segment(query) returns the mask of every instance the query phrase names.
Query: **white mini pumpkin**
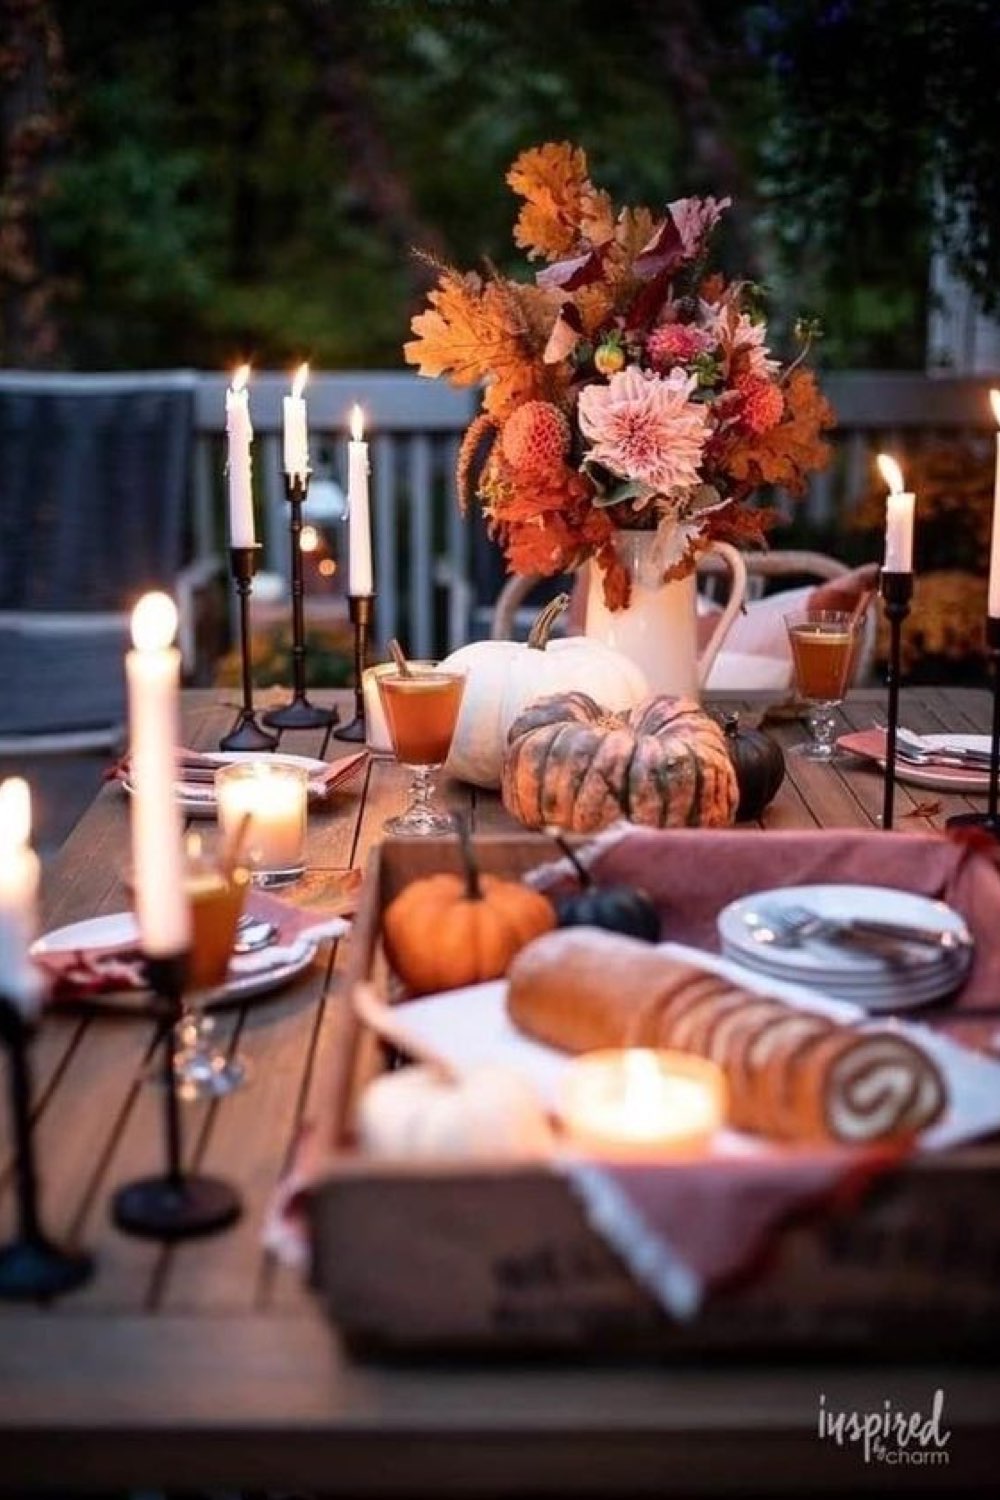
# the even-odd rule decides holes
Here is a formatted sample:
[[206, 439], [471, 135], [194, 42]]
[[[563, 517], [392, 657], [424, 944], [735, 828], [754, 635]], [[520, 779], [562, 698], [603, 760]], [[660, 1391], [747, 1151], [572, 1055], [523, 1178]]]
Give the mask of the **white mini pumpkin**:
[[551, 1130], [530, 1086], [513, 1072], [492, 1065], [475, 1068], [463, 1080], [455, 1081], [429, 1065], [413, 1065], [378, 1077], [365, 1090], [358, 1105], [358, 1145], [366, 1155], [381, 1159], [410, 1160], [537, 1160], [549, 1155], [552, 1143]]
[[463, 670], [466, 678], [463, 700], [446, 769], [449, 774], [484, 787], [496, 788], [500, 784], [507, 733], [512, 723], [529, 704], [555, 693], [583, 691], [608, 711], [626, 711], [648, 695], [648, 683], [642, 670], [625, 655], [602, 643], [580, 635], [550, 641], [552, 626], [569, 601], [563, 593], [546, 606], [535, 621], [527, 642], [483, 641], [460, 647], [442, 665]]

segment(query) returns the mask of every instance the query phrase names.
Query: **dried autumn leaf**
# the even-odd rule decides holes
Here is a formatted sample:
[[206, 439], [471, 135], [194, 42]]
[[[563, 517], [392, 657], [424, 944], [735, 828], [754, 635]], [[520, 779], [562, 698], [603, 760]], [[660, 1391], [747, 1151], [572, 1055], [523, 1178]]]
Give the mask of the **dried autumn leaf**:
[[417, 337], [404, 345], [404, 357], [425, 376], [444, 376], [459, 387], [487, 382], [484, 408], [499, 422], [517, 402], [544, 396], [544, 379], [532, 359], [531, 338], [517, 299], [493, 282], [483, 283], [479, 276], [446, 272], [428, 298], [431, 308], [413, 318], [411, 326]]
[[603, 244], [613, 234], [614, 218], [610, 200], [606, 194], [595, 189], [589, 178], [586, 154], [583, 150], [565, 142], [545, 144], [521, 153], [508, 172], [506, 180], [513, 190], [526, 200], [520, 211], [514, 230], [515, 244], [528, 251], [529, 258], [561, 259], [571, 254], [585, 238], [594, 246]]
[[735, 479], [752, 485], [774, 484], [799, 494], [804, 488], [808, 471], [823, 467], [830, 457], [830, 447], [820, 438], [821, 431], [835, 423], [834, 411], [820, 392], [811, 372], [800, 369], [793, 372], [784, 388], [785, 414], [782, 421], [765, 433], [744, 435], [736, 439], [726, 456], [726, 468]]
[[939, 799], [918, 801], [911, 809], [903, 813], [903, 818], [921, 818], [928, 819], [939, 815], [943, 807]]

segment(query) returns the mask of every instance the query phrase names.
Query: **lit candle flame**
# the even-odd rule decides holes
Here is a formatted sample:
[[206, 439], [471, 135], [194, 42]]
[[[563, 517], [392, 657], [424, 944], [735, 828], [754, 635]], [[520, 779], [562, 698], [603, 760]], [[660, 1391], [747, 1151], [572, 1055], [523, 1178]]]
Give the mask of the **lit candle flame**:
[[904, 492], [904, 482], [901, 468], [894, 458], [887, 454], [878, 454], [877, 462], [879, 469], [889, 488], [891, 493], [896, 494]]
[[628, 1049], [623, 1057], [622, 1096], [623, 1106], [630, 1120], [638, 1127], [654, 1125], [663, 1108], [664, 1100], [664, 1080], [656, 1057], [653, 1051], [646, 1049]]
[[293, 379], [291, 395], [295, 398], [301, 397], [309, 374], [309, 367], [308, 363], [304, 363], [299, 366]]
[[362, 441], [364, 432], [363, 419], [363, 413], [359, 404], [355, 404], [352, 408], [350, 421], [352, 438], [356, 443]]
[[165, 649], [171, 645], [177, 630], [178, 616], [176, 605], [169, 596], [161, 592], [151, 592], [140, 598], [131, 615], [131, 630], [134, 647], [140, 651], [156, 651]]
[[242, 364], [234, 373], [231, 388], [234, 393], [245, 389], [248, 384], [250, 372], [250, 364]]
[[30, 787], [25, 779], [12, 776], [0, 784], [0, 838], [5, 849], [11, 850], [26, 847], [30, 837], [32, 816]]
[[993, 388], [990, 392], [990, 400], [994, 416], [999, 427], [1000, 425], [1000, 390]]

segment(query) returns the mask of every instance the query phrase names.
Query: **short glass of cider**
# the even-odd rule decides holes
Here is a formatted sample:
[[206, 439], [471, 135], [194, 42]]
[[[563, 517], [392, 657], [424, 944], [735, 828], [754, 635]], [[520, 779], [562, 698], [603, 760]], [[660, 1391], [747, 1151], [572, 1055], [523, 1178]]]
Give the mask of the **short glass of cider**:
[[453, 831], [451, 817], [434, 806], [432, 772], [447, 760], [461, 706], [465, 683], [464, 675], [431, 666], [413, 666], [409, 673], [391, 672], [378, 677], [378, 689], [396, 757], [412, 771], [408, 806], [403, 814], [385, 822], [385, 832], [396, 835], [417, 836], [437, 835]]
[[833, 759], [836, 730], [835, 710], [843, 699], [850, 679], [860, 639], [861, 623], [847, 612], [808, 609], [785, 616], [797, 691], [810, 705], [809, 726], [812, 739], [791, 747], [792, 752], [817, 761], [829, 763]]

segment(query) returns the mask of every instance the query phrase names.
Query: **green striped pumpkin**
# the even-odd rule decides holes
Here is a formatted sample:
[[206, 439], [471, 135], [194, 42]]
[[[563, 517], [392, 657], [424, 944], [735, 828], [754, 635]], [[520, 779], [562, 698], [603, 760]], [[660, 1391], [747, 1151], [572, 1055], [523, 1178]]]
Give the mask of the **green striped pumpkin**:
[[523, 711], [509, 728], [503, 771], [502, 797], [506, 809], [529, 829], [552, 825], [577, 833], [592, 833], [620, 819], [652, 827], [725, 826], [733, 823], [740, 793], [723, 731], [693, 700], [666, 696], [650, 697], [626, 712], [608, 712], [582, 691], [544, 697]]

